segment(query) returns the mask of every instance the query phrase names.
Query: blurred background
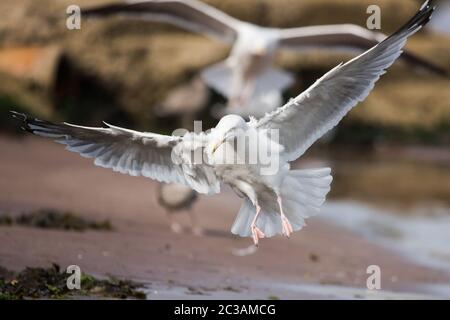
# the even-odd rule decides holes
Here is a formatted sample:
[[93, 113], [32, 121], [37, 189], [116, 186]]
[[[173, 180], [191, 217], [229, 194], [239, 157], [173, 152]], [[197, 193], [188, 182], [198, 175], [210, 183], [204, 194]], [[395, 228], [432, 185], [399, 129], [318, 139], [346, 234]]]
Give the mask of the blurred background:
[[[82, 21], [80, 30], [69, 30], [65, 27], [67, 6], [77, 3], [81, 8], [113, 2], [106, 0], [19, 0], [0, 2], [0, 135], [0, 215], [11, 217], [46, 208], [69, 211], [78, 216], [108, 220], [113, 226], [112, 232], [90, 231], [82, 234], [18, 226], [13, 223], [0, 225], [0, 266], [18, 271], [27, 266], [45, 266], [53, 262], [67, 265], [75, 262], [96, 275], [114, 274], [146, 283], [147, 297], [304, 298], [373, 298], [365, 291], [366, 267], [372, 264], [381, 265], [385, 287], [393, 292], [450, 298], [450, 79], [414, 68], [400, 60], [383, 76], [367, 99], [350, 112], [336, 129], [312, 147], [293, 167], [330, 165], [334, 178], [329, 201], [323, 213], [290, 240], [279, 238], [263, 241], [258, 252], [244, 250], [251, 240], [233, 238], [229, 230], [240, 200], [229, 191], [223, 195], [200, 199], [194, 208], [205, 231], [206, 242], [193, 234], [171, 234], [155, 196], [157, 183], [143, 178], [126, 177], [94, 166], [90, 161], [64, 151], [60, 145], [22, 134], [7, 112], [12, 109], [50, 120], [97, 126], [105, 121], [119, 126], [168, 134], [183, 125], [183, 107], [195, 97], [202, 96], [204, 103], [192, 111], [192, 119], [202, 120], [204, 130], [214, 126], [217, 121], [210, 114], [210, 107], [225, 100], [217, 93], [191, 84], [202, 68], [227, 58], [230, 46], [167, 24], [131, 20], [114, 17]], [[411, 17], [421, 4], [421, 0], [204, 0], [209, 4], [239, 19], [263, 26], [290, 27], [326, 24], [352, 23], [365, 27], [368, 5], [377, 4], [381, 9], [381, 31], [389, 35]], [[437, 1], [439, 7], [432, 22], [423, 30], [409, 39], [406, 47], [410, 52], [450, 71], [450, 1]], [[296, 83], [283, 94], [286, 99], [296, 96], [332, 67], [353, 57], [324, 50], [303, 52], [279, 52], [275, 64], [296, 74]], [[175, 95], [181, 89], [188, 90], [188, 95]], [[210, 285], [202, 283], [206, 276]]]

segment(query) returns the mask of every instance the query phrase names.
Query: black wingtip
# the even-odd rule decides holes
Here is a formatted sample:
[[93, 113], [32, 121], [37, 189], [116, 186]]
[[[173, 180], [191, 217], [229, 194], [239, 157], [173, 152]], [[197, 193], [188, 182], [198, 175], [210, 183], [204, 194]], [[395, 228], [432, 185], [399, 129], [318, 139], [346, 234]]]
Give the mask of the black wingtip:
[[27, 130], [28, 126], [28, 117], [26, 114], [18, 112], [11, 110], [10, 111], [12, 118], [16, 119], [22, 122], [23, 124], [23, 126], [21, 128], [26, 131], [29, 131]]
[[424, 2], [421, 7], [420, 10], [424, 10], [425, 9], [429, 6], [430, 6], [433, 1], [434, 0], [428, 0]]
[[[390, 38], [406, 31], [414, 32], [426, 25], [431, 19], [436, 7], [433, 3], [434, 0], [429, 0], [424, 2], [416, 14], [410, 19], [398, 30], [389, 37], [384, 40], [386, 40]], [[437, 66], [411, 54], [403, 52], [403, 56], [406, 58], [426, 69], [445, 78], [450, 78], [450, 72], [441, 67]]]
[[415, 15], [411, 18], [400, 28], [390, 36], [383, 41], [385, 41], [397, 35], [406, 31], [410, 31], [413, 32], [424, 26], [429, 22], [434, 11], [436, 7], [432, 5], [433, 0], [426, 0]]
[[23, 113], [20, 113], [12, 110], [8, 111], [10, 112], [12, 117], [18, 119], [24, 120], [28, 117]]
[[436, 7], [432, 5], [433, 1], [434, 0], [427, 0], [427, 1], [423, 3], [423, 4], [415, 15], [398, 31], [401, 31], [407, 29], [415, 29], [421, 27], [422, 27], [427, 24], [430, 20], [433, 13]]
[[22, 124], [20, 128], [24, 131], [30, 132], [33, 133], [33, 132], [29, 126], [29, 118], [26, 114], [11, 110], [10, 109], [11, 116], [15, 119], [21, 120]]

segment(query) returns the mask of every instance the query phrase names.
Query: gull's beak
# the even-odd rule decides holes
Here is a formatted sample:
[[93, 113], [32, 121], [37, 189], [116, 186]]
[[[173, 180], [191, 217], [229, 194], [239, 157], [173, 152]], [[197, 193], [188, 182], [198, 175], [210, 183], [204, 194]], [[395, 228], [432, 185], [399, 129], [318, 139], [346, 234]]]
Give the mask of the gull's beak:
[[223, 139], [216, 141], [212, 146], [212, 153], [216, 153], [214, 152], [223, 144], [224, 140], [225, 139]]

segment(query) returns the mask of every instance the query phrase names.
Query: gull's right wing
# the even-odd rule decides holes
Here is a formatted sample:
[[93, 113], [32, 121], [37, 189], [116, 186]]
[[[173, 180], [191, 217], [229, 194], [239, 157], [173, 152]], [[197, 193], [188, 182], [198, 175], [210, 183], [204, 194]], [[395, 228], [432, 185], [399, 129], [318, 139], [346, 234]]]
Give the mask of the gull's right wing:
[[50, 138], [59, 143], [66, 145], [67, 150], [78, 153], [84, 157], [93, 158], [95, 165], [112, 169], [118, 172], [135, 176], [142, 176], [168, 183], [180, 183], [188, 186], [201, 193], [216, 193], [220, 191], [220, 185], [212, 167], [207, 164], [203, 159], [193, 159], [193, 152], [198, 151], [201, 157], [208, 142], [208, 135], [188, 133], [182, 137], [162, 135], [148, 132], [140, 132], [106, 124], [108, 127], [86, 127], [63, 123], [53, 123], [29, 117], [23, 114], [12, 111], [12, 115], [23, 122], [23, 129], [39, 136]]
[[147, 0], [145, 1], [127, 1], [124, 3], [116, 3], [84, 9], [82, 11], [82, 16], [102, 17], [106, 16], [115, 15], [152, 21], [158, 21], [170, 23], [182, 28], [195, 32], [204, 33], [228, 42], [234, 41], [237, 35], [236, 29], [241, 22], [235, 19], [221, 11], [199, 1], [195, 0]]

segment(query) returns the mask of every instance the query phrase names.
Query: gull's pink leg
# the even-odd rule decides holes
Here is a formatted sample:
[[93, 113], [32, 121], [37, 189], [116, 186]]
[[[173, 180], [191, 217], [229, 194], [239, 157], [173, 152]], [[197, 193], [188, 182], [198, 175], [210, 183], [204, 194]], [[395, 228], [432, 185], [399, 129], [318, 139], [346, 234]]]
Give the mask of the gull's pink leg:
[[282, 201], [280, 195], [279, 197], [278, 195], [277, 200], [280, 210], [281, 219], [282, 225], [282, 230], [283, 234], [289, 238], [290, 234], [294, 231], [293, 230], [292, 226], [286, 216], [284, 215], [282, 207]]
[[264, 238], [265, 236], [263, 232], [256, 226], [256, 222], [258, 218], [261, 211], [261, 207], [257, 205], [256, 206], [256, 213], [251, 225], [251, 230], [253, 239], [255, 246], [257, 246], [260, 238]]

